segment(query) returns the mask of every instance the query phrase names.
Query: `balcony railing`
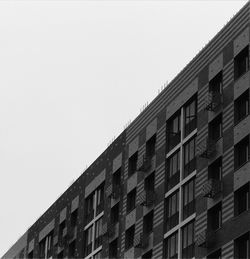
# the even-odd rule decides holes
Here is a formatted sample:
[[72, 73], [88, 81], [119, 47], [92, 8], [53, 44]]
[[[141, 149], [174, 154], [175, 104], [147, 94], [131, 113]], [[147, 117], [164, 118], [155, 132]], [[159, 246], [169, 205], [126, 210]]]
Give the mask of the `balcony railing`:
[[222, 190], [222, 182], [220, 180], [214, 179], [208, 179], [208, 180], [202, 187], [202, 191], [203, 197], [212, 198], [214, 198], [216, 195], [217, 194], [221, 192]]
[[188, 163], [184, 165], [184, 177], [188, 176], [190, 174], [195, 170], [196, 170], [196, 157], [193, 158], [193, 159], [188, 162]]
[[192, 200], [192, 201], [185, 205], [184, 204], [183, 211], [183, 219], [185, 219], [191, 215], [195, 212], [195, 200]]

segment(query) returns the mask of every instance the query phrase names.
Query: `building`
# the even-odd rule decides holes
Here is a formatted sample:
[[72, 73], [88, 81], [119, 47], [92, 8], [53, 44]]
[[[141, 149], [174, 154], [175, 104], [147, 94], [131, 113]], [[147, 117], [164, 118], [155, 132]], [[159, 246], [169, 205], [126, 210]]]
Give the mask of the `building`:
[[249, 240], [250, 230], [250, 213], [249, 184], [250, 176], [249, 147], [250, 129], [249, 100], [250, 74], [249, 70], [250, 12], [250, 1], [230, 21], [123, 132], [114, 141], [96, 160], [28, 230], [2, 258], [190, 258], [250, 258]]

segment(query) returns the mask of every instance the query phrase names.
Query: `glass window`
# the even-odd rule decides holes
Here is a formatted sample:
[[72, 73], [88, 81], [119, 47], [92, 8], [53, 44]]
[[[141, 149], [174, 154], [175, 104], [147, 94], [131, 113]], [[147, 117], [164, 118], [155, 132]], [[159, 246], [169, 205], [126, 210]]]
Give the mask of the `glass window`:
[[84, 252], [85, 256], [86, 256], [91, 253], [92, 249], [92, 245], [93, 233], [93, 224], [92, 226], [88, 228], [85, 232], [85, 250], [84, 248], [85, 254]]
[[186, 136], [192, 132], [196, 127], [197, 119], [196, 121], [197, 111], [197, 107], [196, 96], [192, 101], [187, 104], [184, 109], [184, 116], [185, 132], [185, 136]]
[[242, 166], [242, 165], [248, 161], [249, 155], [249, 137], [247, 136], [237, 144], [235, 146], [234, 151], [235, 165], [235, 169], [237, 169]]
[[191, 173], [196, 169], [196, 156], [195, 143], [196, 139], [194, 138], [193, 137], [186, 145], [185, 143], [184, 150], [184, 177], [185, 177]]
[[234, 59], [234, 79], [236, 80], [240, 77], [246, 72], [249, 70], [249, 46], [246, 46]]
[[235, 249], [234, 248], [235, 254], [234, 258], [240, 259], [245, 258], [249, 258], [249, 233], [247, 233], [242, 236], [236, 239], [234, 243]]
[[152, 232], [153, 228], [153, 209], [152, 211], [147, 214], [147, 215], [143, 217], [143, 233], [147, 235], [148, 234], [151, 232]]
[[109, 244], [109, 258], [117, 258], [118, 252], [118, 240], [117, 238]]
[[240, 121], [246, 117], [249, 113], [249, 90], [247, 90], [239, 97], [234, 101], [234, 120], [235, 124], [239, 123]]
[[152, 136], [146, 143], [146, 157], [150, 159], [151, 158], [155, 155], [155, 151], [156, 139], [156, 134]]
[[95, 248], [99, 248], [97, 247], [101, 246], [102, 242], [102, 218], [100, 218], [97, 222], [96, 220], [95, 227]]
[[169, 190], [179, 183], [180, 177], [180, 151], [178, 151], [170, 157], [167, 161], [167, 177], [166, 182], [167, 186], [167, 190]]
[[134, 237], [135, 227], [134, 225], [132, 226], [128, 229], [126, 230], [125, 235], [125, 249], [128, 249], [133, 246], [134, 241]]
[[178, 232], [175, 232], [175, 233], [168, 237], [165, 242], [166, 246], [165, 245], [166, 249], [166, 258], [171, 259], [177, 259], [178, 257]]
[[180, 142], [181, 122], [181, 115], [179, 111], [178, 113], [174, 115], [171, 119], [168, 120], [167, 125], [167, 134], [168, 150], [170, 150], [174, 147]]
[[182, 258], [190, 258], [194, 257], [194, 222], [192, 222], [183, 227], [182, 232]]
[[208, 215], [207, 219], [208, 223], [208, 231], [214, 231], [221, 227], [222, 221], [221, 217], [222, 217], [221, 203], [220, 203], [216, 205], [215, 206], [208, 210]]
[[220, 115], [218, 116], [213, 120], [209, 123], [209, 139], [215, 141], [217, 141], [221, 136], [222, 138], [222, 116]]
[[193, 179], [187, 183], [183, 186], [183, 219], [185, 219], [189, 216], [193, 214], [195, 211], [195, 179]]
[[166, 230], [168, 231], [172, 228], [178, 224], [179, 220], [179, 192], [177, 191], [166, 199], [166, 214], [167, 218], [166, 223]]
[[222, 174], [222, 159], [221, 157], [219, 158], [214, 162], [208, 166], [208, 179], [212, 179], [221, 180]]
[[129, 212], [135, 208], [136, 196], [136, 188], [133, 189], [133, 190], [128, 193], [127, 198], [127, 212]]
[[93, 258], [96, 259], [101, 259], [101, 251], [97, 253], [96, 253]]
[[235, 216], [236, 216], [247, 210], [248, 210], [249, 206], [249, 183], [248, 183], [235, 192], [234, 196], [235, 212]]
[[128, 176], [130, 176], [134, 174], [136, 172], [137, 168], [138, 152], [136, 152], [129, 158], [128, 163]]

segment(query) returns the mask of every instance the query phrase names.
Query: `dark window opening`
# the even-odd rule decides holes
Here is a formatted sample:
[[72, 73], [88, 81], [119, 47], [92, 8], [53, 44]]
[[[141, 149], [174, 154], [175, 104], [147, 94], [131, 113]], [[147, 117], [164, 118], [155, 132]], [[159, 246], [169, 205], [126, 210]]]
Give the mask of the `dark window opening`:
[[234, 80], [236, 80], [240, 77], [246, 72], [249, 70], [249, 46], [246, 46], [234, 59]]
[[151, 250], [146, 253], [142, 255], [142, 259], [151, 259], [152, 257], [152, 250]]
[[33, 249], [32, 251], [28, 253], [28, 257], [29, 259], [33, 259]]
[[74, 241], [70, 243], [69, 246], [69, 258], [73, 258], [71, 259], [75, 258], [75, 253], [76, 245], [75, 241]]
[[92, 245], [93, 229], [93, 225], [87, 229], [84, 233], [85, 236], [84, 251], [85, 256], [89, 255], [92, 251]]
[[104, 209], [104, 184], [103, 184], [97, 188], [96, 195], [97, 196], [96, 199], [96, 215], [97, 215], [103, 211]]
[[149, 159], [151, 159], [155, 154], [156, 137], [156, 134], [152, 136], [146, 143], [146, 157]]
[[168, 237], [165, 241], [165, 257], [169, 259], [177, 259], [178, 257], [178, 232], [175, 233]]
[[235, 166], [235, 170], [237, 169], [247, 162], [249, 157], [249, 137], [247, 136], [237, 144], [235, 145], [234, 150]]
[[216, 205], [215, 206], [208, 210], [208, 215], [207, 219], [208, 231], [215, 231], [221, 227], [222, 221], [222, 214], [221, 203], [220, 203]]
[[247, 116], [249, 115], [249, 90], [247, 90], [234, 101], [234, 123], [236, 124], [240, 122], [242, 120]]
[[210, 79], [209, 86], [209, 92], [215, 93], [219, 93], [222, 94], [222, 72], [218, 73], [211, 81]]
[[235, 254], [234, 258], [238, 259], [249, 258], [249, 233], [247, 233], [242, 236], [236, 239], [234, 243], [234, 248]]
[[171, 118], [167, 123], [167, 142], [168, 150], [170, 150], [174, 147], [180, 142], [181, 130], [181, 115], [179, 111], [178, 113]]
[[144, 183], [144, 187], [146, 191], [154, 191], [155, 174], [155, 173], [154, 172], [152, 173], [147, 177], [145, 178]]
[[118, 239], [116, 239], [110, 243], [109, 246], [109, 258], [117, 258], [118, 256]]
[[213, 141], [217, 141], [218, 139], [222, 137], [222, 116], [220, 115], [218, 116], [213, 120], [209, 123], [209, 139]]
[[96, 220], [95, 227], [95, 249], [102, 245], [102, 218], [100, 218], [97, 222]]
[[148, 214], [143, 217], [143, 233], [147, 235], [151, 233], [153, 229], [153, 209], [152, 211], [148, 213]]
[[110, 214], [111, 219], [111, 223], [115, 224], [116, 223], [119, 221], [119, 201], [116, 205], [111, 208], [111, 216]]
[[184, 150], [184, 177], [188, 176], [190, 174], [195, 170], [196, 170], [196, 138], [192, 138], [186, 145], [185, 143]]
[[128, 249], [133, 246], [134, 241], [134, 237], [135, 227], [134, 225], [132, 226], [128, 229], [126, 230], [125, 235], [125, 249]]
[[207, 256], [207, 259], [222, 259], [221, 256], [221, 249], [218, 250]]
[[58, 252], [57, 258], [61, 258], [59, 259], [64, 258], [64, 250], [62, 250], [59, 254]]
[[90, 196], [86, 198], [85, 203], [85, 210], [86, 212], [85, 211], [86, 224], [87, 224], [93, 219], [94, 215], [94, 194], [91, 194]]
[[166, 219], [167, 217], [166, 224], [166, 231], [168, 231], [177, 225], [179, 221], [179, 192], [176, 192], [170, 196], [166, 199]]
[[136, 201], [136, 188], [133, 189], [133, 190], [128, 193], [127, 198], [127, 212], [128, 212], [132, 211], [135, 207]]
[[66, 221], [65, 220], [63, 221], [59, 224], [59, 238], [62, 238], [63, 236], [63, 232], [66, 227]]
[[187, 259], [195, 257], [194, 256], [194, 250], [195, 246], [194, 239], [194, 222], [192, 222], [183, 227], [182, 232], [182, 258], [187, 258]]
[[112, 183], [114, 187], [120, 187], [121, 183], [121, 168], [120, 168], [113, 174], [112, 179]]
[[212, 179], [221, 180], [222, 176], [222, 161], [221, 157], [216, 160], [216, 161], [209, 165], [208, 170], [208, 179]]
[[72, 228], [76, 227], [77, 223], [78, 209], [74, 210], [71, 214], [70, 223]]
[[180, 179], [180, 151], [178, 151], [169, 158], [168, 157], [167, 164], [167, 176], [166, 178], [167, 190], [169, 190], [179, 183]]
[[128, 176], [130, 176], [134, 174], [136, 172], [137, 168], [138, 152], [136, 152], [129, 158], [128, 163]]
[[196, 130], [197, 124], [197, 99], [195, 95], [195, 98], [190, 101], [192, 102], [190, 102], [185, 106], [184, 111], [185, 120], [184, 124], [185, 128], [185, 136], [186, 136], [191, 133], [195, 128]]
[[183, 219], [185, 219], [191, 215], [195, 212], [195, 179], [193, 179], [183, 186]]
[[236, 216], [248, 210], [249, 206], [249, 183], [248, 183], [235, 192], [234, 196], [235, 212], [235, 216]]

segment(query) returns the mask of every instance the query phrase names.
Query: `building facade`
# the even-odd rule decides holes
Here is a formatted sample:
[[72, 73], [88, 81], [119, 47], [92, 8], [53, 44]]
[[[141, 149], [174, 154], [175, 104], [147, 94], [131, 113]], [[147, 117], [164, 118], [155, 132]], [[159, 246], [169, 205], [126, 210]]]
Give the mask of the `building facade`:
[[249, 192], [250, 170], [249, 154], [250, 130], [249, 102], [250, 92], [249, 52], [250, 32], [250, 3], [248, 2], [231, 20], [148, 106], [64, 193], [26, 232], [2, 258], [84, 258], [88, 259], [101, 258], [250, 258], [250, 205]]

